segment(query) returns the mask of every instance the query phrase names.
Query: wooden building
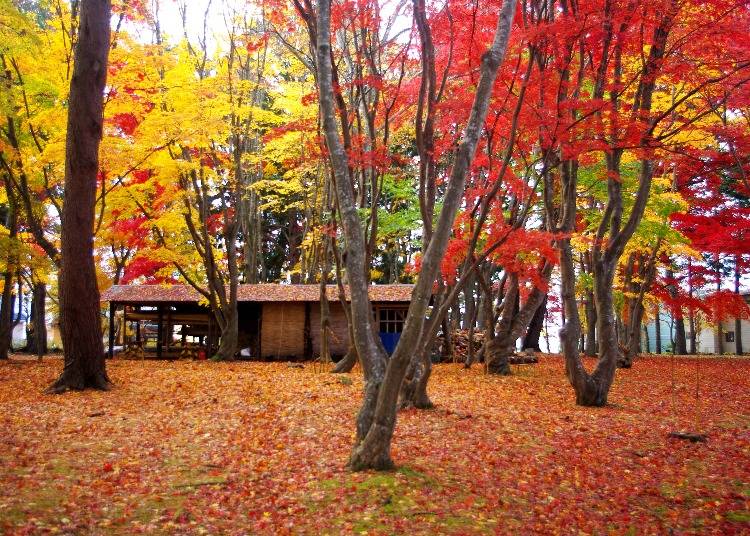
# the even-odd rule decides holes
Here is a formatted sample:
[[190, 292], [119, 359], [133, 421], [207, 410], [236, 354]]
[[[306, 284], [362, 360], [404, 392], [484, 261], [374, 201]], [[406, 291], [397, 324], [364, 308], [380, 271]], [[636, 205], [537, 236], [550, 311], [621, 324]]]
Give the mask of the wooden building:
[[[140, 347], [159, 358], [179, 356], [187, 348], [200, 349], [210, 356], [218, 347], [219, 332], [215, 318], [196, 290], [186, 285], [115, 285], [102, 294], [102, 301], [109, 302], [109, 356], [113, 355], [116, 345]], [[264, 284], [240, 285], [238, 292], [239, 338], [241, 357], [253, 359], [310, 359], [319, 356], [321, 343], [320, 285]], [[382, 342], [389, 352], [393, 350], [401, 332], [414, 285], [395, 284], [391, 285], [370, 285], [369, 293]], [[326, 291], [330, 306], [329, 349], [333, 358], [345, 355], [349, 344], [348, 326], [343, 305], [339, 302], [337, 286], [329, 285]], [[122, 328], [117, 329], [117, 318]]]

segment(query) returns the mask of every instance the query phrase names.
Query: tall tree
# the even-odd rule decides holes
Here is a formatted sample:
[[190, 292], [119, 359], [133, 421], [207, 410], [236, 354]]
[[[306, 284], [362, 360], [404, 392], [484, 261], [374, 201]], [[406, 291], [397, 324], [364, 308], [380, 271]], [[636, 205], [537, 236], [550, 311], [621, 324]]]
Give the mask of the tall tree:
[[74, 55], [74, 69], [70, 87], [67, 130], [64, 199], [61, 223], [61, 264], [59, 278], [60, 324], [64, 353], [64, 371], [48, 390], [57, 393], [70, 389], [81, 390], [88, 387], [106, 390], [110, 384], [105, 365], [100, 316], [100, 300], [93, 254], [93, 239], [100, 143], [103, 123], [103, 100], [110, 43], [110, 26], [111, 4], [109, 0], [82, 0], [78, 39]]
[[425, 323], [425, 314], [432, 290], [463, 193], [467, 174], [473, 161], [478, 139], [482, 131], [494, 82], [505, 54], [515, 10], [515, 0], [505, 1], [498, 20], [492, 45], [482, 58], [481, 75], [468, 123], [458, 150], [440, 214], [429, 245], [423, 256], [421, 269], [400, 341], [387, 366], [384, 353], [375, 341], [367, 285], [366, 267], [364, 263], [365, 240], [356, 209], [352, 186], [348, 174], [348, 157], [337, 128], [330, 45], [331, 7], [329, 0], [321, 0], [318, 4], [316, 24], [317, 35], [316, 43], [320, 108], [325, 136], [335, 175], [335, 184], [346, 242], [346, 262], [352, 299], [352, 319], [356, 345], [365, 374], [365, 395], [357, 420], [357, 435], [349, 466], [354, 470], [392, 468], [390, 445], [395, 426], [398, 395], [407, 368], [420, 340]]

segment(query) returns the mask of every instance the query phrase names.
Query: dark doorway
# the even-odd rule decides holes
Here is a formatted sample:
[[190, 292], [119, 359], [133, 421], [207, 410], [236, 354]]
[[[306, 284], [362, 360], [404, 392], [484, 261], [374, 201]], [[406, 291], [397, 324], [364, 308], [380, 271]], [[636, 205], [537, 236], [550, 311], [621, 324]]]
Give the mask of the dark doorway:
[[260, 359], [261, 353], [261, 338], [262, 304], [255, 302], [242, 302], [238, 304], [238, 314], [239, 318], [238, 329], [238, 338], [240, 353], [240, 359]]

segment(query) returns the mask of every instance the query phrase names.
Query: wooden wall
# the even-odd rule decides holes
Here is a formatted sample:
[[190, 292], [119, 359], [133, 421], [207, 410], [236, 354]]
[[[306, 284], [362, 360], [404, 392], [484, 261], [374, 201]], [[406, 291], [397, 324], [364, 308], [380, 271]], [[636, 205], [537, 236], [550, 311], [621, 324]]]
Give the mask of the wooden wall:
[[[347, 353], [349, 341], [347, 320], [342, 305], [337, 302], [330, 302], [330, 324], [329, 345], [331, 356], [343, 356]], [[310, 332], [312, 340], [312, 353], [314, 358], [320, 357], [321, 337], [320, 323], [321, 319], [319, 303], [313, 303], [310, 312]]]
[[261, 338], [261, 356], [266, 358], [304, 357], [305, 304], [301, 302], [268, 302], [263, 304], [262, 309]]

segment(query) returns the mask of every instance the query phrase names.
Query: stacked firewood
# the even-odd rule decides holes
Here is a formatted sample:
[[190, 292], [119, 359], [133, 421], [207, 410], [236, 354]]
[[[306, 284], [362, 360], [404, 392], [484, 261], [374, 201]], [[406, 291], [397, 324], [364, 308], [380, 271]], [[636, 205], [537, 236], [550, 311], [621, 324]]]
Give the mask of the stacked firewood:
[[144, 350], [140, 346], [135, 344], [131, 344], [126, 347], [118, 356], [124, 359], [144, 359], [145, 355]]
[[[438, 336], [438, 341], [436, 345], [436, 349], [440, 349], [444, 359], [453, 359], [460, 362], [465, 361], [469, 350], [469, 330], [454, 330], [452, 334], [451, 347], [446, 349], [444, 337], [442, 335]], [[531, 364], [538, 363], [538, 358], [534, 352], [529, 350], [513, 354], [509, 359], [509, 364]], [[476, 330], [473, 334], [473, 346], [475, 358], [477, 357], [484, 343], [485, 335], [484, 331], [480, 330]], [[454, 352], [451, 358], [451, 348]]]
[[533, 350], [526, 350], [522, 352], [517, 352], [509, 358], [509, 363], [512, 365], [529, 364], [533, 364], [538, 363], [539, 359]]
[[194, 360], [197, 359], [199, 347], [196, 345], [187, 344], [183, 346], [178, 355], [178, 359], [190, 359]]
[[[440, 351], [444, 359], [451, 359], [451, 357], [457, 361], [463, 362], [467, 357], [469, 349], [469, 330], [454, 330], [452, 334], [449, 347], [446, 347], [445, 339], [443, 335], [438, 336], [435, 349]], [[477, 330], [473, 334], [473, 348], [475, 356], [480, 350], [484, 342], [484, 331]]]

